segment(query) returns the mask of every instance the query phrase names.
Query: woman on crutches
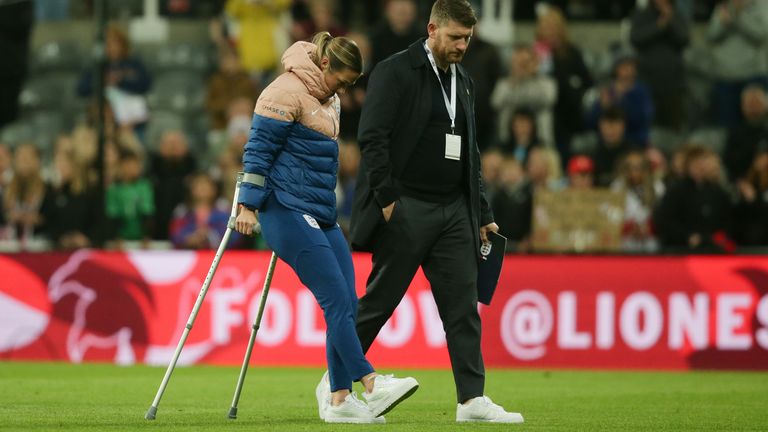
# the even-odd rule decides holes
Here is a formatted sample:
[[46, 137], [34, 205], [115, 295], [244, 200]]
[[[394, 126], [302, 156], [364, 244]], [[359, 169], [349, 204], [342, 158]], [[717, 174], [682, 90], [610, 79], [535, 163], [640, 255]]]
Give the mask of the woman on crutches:
[[[311, 290], [323, 311], [326, 324], [326, 353], [331, 395], [320, 402], [320, 417], [330, 423], [379, 423], [385, 420], [381, 416], [417, 390], [419, 384], [411, 377], [401, 379], [377, 374], [364, 355], [355, 330], [357, 299], [354, 284], [354, 269], [348, 245], [336, 221], [335, 191], [338, 163], [339, 99], [336, 93], [355, 83], [363, 71], [361, 53], [353, 40], [324, 32], [316, 34], [312, 42], [297, 42], [284, 53], [282, 61], [285, 71], [264, 90], [256, 103], [252, 126], [243, 158], [245, 173], [238, 200], [242, 208], [236, 220], [236, 231], [246, 235], [252, 233], [258, 211], [263, 236], [272, 250], [296, 272], [303, 284]], [[360, 381], [365, 388], [364, 403], [351, 391], [353, 381]]]

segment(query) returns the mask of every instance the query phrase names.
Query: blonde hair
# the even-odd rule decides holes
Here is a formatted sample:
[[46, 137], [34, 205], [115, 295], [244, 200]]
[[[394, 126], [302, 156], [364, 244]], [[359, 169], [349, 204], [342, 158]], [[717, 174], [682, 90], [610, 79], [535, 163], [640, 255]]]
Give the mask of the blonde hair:
[[69, 180], [69, 186], [72, 193], [76, 195], [79, 195], [85, 191], [89, 186], [91, 182], [91, 176], [87, 166], [83, 165], [76, 155], [74, 150], [66, 149], [57, 152], [54, 158], [61, 158], [65, 160], [70, 164], [71, 176]]
[[552, 47], [556, 54], [561, 55], [564, 53], [569, 41], [569, 36], [567, 30], [566, 19], [561, 9], [555, 6], [548, 6], [543, 14], [539, 16], [536, 27], [536, 32], [537, 38], [541, 38], [541, 26], [548, 20], [551, 22], [555, 29], [559, 45]]
[[632, 158], [639, 158], [642, 166], [642, 171], [644, 175], [643, 183], [639, 188], [641, 192], [639, 195], [644, 205], [651, 207], [654, 205], [657, 199], [656, 192], [654, 185], [655, 180], [652, 171], [650, 161], [642, 151], [634, 150], [627, 152], [621, 160], [619, 166], [619, 172], [623, 180], [623, 186], [626, 190], [629, 186], [627, 179], [629, 175]]
[[317, 50], [315, 54], [315, 62], [319, 65], [322, 59], [326, 56], [329, 60], [329, 66], [331, 71], [341, 71], [347, 69], [351, 70], [359, 74], [363, 72], [363, 62], [361, 53], [357, 45], [352, 39], [345, 37], [333, 37], [327, 32], [319, 32], [313, 36], [312, 43], [317, 46]]
[[114, 24], [112, 24], [107, 27], [106, 36], [108, 38], [113, 38], [118, 44], [120, 46], [121, 54], [120, 59], [125, 58], [129, 56], [131, 51], [131, 47], [130, 42], [127, 35], [121, 28]]
[[[7, 192], [5, 196], [5, 209], [11, 209], [21, 204], [36, 207], [41, 203], [45, 192], [45, 183], [39, 168], [28, 175], [23, 176], [16, 170], [7, 188]], [[40, 152], [37, 146], [32, 143], [26, 143], [18, 145], [14, 152], [14, 165], [15, 159], [21, 152], [28, 151], [36, 158], [38, 166], [40, 164]]]

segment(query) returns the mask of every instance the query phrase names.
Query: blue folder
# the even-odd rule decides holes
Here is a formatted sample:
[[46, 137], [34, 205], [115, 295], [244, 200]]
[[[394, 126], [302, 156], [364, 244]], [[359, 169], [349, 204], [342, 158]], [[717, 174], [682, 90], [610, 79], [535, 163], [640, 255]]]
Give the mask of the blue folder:
[[478, 278], [477, 283], [478, 297], [478, 301], [489, 306], [495, 291], [500, 275], [505, 254], [506, 244], [507, 239], [503, 236], [494, 232], [488, 232], [488, 236], [489, 242], [481, 245], [481, 257], [478, 266]]

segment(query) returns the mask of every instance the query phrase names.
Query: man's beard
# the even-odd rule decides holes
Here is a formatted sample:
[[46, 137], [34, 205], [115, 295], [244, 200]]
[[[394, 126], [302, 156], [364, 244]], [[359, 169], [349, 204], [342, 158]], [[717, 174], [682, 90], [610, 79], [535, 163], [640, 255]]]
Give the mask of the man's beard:
[[446, 64], [459, 63], [463, 60], [464, 53], [459, 51], [443, 51], [441, 56]]
[[462, 61], [464, 54], [463, 52], [456, 51], [452, 51], [447, 54], [447, 58], [449, 63], [459, 63]]

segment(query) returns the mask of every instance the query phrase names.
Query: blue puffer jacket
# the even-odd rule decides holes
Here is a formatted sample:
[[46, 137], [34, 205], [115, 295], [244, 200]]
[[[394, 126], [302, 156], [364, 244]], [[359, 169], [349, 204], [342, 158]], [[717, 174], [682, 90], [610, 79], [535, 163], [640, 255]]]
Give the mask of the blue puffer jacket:
[[312, 60], [316, 46], [310, 43], [298, 42], [286, 51], [282, 59], [286, 72], [281, 75], [264, 90], [256, 103], [252, 127], [243, 159], [245, 172], [265, 176], [265, 183], [263, 187], [248, 183], [242, 183], [238, 202], [254, 209], [260, 209], [269, 194], [274, 193], [281, 204], [291, 209], [310, 215], [323, 225], [333, 225], [336, 221], [336, 201], [335, 192], [338, 164], [338, 150], [337, 137], [339, 126], [339, 98], [328, 89], [320, 69]]

